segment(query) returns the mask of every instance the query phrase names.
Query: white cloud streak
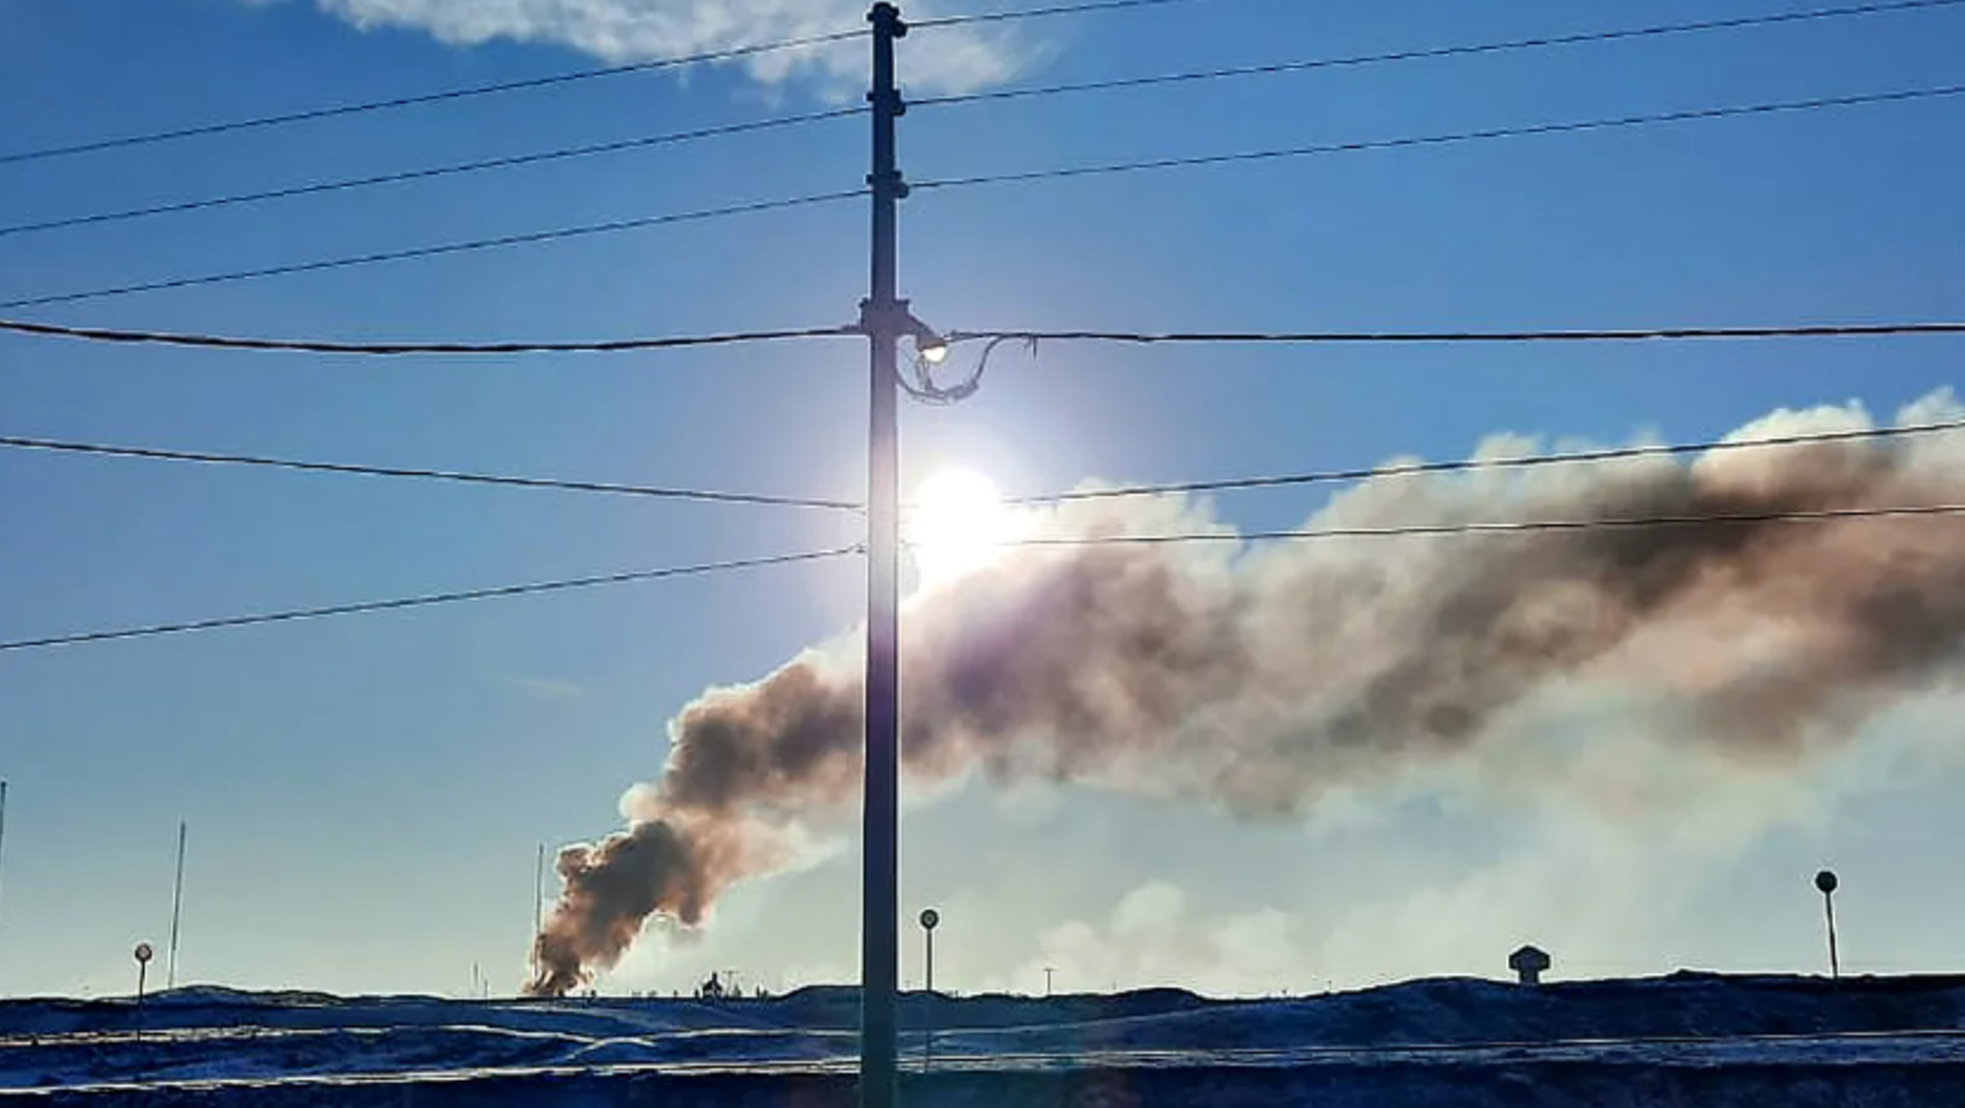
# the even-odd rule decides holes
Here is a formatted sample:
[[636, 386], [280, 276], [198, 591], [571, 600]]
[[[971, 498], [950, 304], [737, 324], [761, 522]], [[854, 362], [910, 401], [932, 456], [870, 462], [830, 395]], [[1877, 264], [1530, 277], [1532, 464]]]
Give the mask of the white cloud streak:
[[[396, 28], [423, 31], [452, 46], [470, 47], [498, 40], [568, 47], [612, 64], [658, 60], [825, 35], [864, 27], [867, 5], [858, 0], [313, 0], [319, 8], [362, 29]], [[903, 83], [926, 92], [964, 91], [999, 83], [1017, 74], [1023, 54], [1011, 33], [956, 27], [923, 32], [922, 45], [910, 47]], [[842, 93], [866, 83], [866, 43], [855, 40], [827, 46], [759, 54], [740, 61], [752, 78], [769, 86], [804, 78], [832, 92]], [[908, 5], [907, 14], [918, 19], [934, 14], [933, 5]]]

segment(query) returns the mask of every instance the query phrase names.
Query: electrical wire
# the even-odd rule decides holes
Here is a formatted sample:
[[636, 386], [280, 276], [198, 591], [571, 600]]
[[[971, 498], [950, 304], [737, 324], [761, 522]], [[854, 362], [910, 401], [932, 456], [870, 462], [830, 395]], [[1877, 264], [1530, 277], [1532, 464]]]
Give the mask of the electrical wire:
[[902, 387], [909, 396], [928, 404], [953, 404], [967, 399], [979, 391], [994, 352], [1005, 342], [1021, 341], [1035, 358], [1043, 341], [1100, 341], [1143, 345], [1166, 344], [1382, 344], [1587, 342], [1663, 340], [1864, 337], [1965, 334], [1965, 323], [1937, 322], [1746, 327], [1698, 327], [1653, 329], [1460, 332], [1137, 332], [1076, 330], [951, 332], [943, 338], [948, 347], [965, 342], [984, 341], [983, 349], [966, 377], [952, 385], [938, 385], [933, 376], [938, 363], [917, 354], [913, 381], [902, 378]]
[[1007, 22], [1158, 7], [1176, 4], [1201, 2], [1201, 0], [1086, 0], [1086, 2], [1061, 4], [1021, 9], [931, 18], [908, 22], [909, 29], [921, 29]]
[[870, 31], [860, 28], [760, 44], [698, 53], [681, 57], [622, 64], [510, 81], [459, 87], [445, 90], [211, 123], [38, 149], [0, 153], [0, 166], [254, 129], [260, 129], [560, 85], [615, 76], [748, 58], [770, 53], [814, 48], [866, 36]]
[[[1043, 341], [1098, 341], [1131, 344], [1402, 344], [1667, 341], [1853, 337], [1965, 335], [1965, 322], [1894, 322], [1890, 323], [1570, 330], [1306, 332], [1139, 332], [1082, 330], [949, 332], [949, 345], [984, 341], [984, 355], [1001, 344], [1017, 340], [1034, 350]], [[0, 331], [32, 336], [120, 344], [147, 344], [212, 349], [384, 357], [430, 355], [474, 356], [549, 353], [611, 353], [811, 339], [864, 336], [864, 330], [856, 324], [801, 328], [602, 340], [461, 342], [367, 342], [218, 335], [83, 327], [0, 318]], [[905, 383], [925, 399], [961, 399], [973, 392], [973, 381], [953, 388], [934, 387], [931, 378]], [[926, 374], [935, 364], [918, 358], [917, 374]]]
[[152, 292], [251, 280], [455, 254], [753, 214], [862, 198], [866, 191], [857, 189], [597, 223], [558, 229], [272, 266], [257, 269], [229, 271], [2, 301], [0, 310], [36, 307]]
[[1292, 61], [936, 96], [910, 101], [910, 107], [929, 107], [1016, 100], [1260, 76], [1282, 75], [1320, 70], [1492, 54], [1808, 22], [1956, 6], [1965, 0], [1889, 0], [1881, 2], [1606, 30]]
[[[0, 166], [169, 142], [185, 139], [282, 126], [549, 87], [637, 73], [744, 59], [771, 53], [811, 49], [865, 37], [871, 32], [864, 27], [668, 58], [585, 69], [530, 78], [460, 87], [423, 93], [244, 118], [35, 149], [0, 153]], [[925, 28], [1014, 21], [1195, 2], [1191, 0], [1092, 0], [1088, 2], [1002, 12], [950, 16], [911, 23], [912, 27]]]
[[[1942, 98], [1965, 94], [1965, 84], [1886, 92], [1679, 111], [1675, 112], [1375, 140], [936, 179], [913, 184], [914, 189], [955, 188], [1040, 181], [1361, 151], [1456, 144], [1485, 140], [1627, 128], [1658, 124]], [[446, 255], [842, 201], [861, 198], [865, 191], [857, 189], [513, 235], [246, 270], [191, 276], [82, 291], [0, 301], [0, 310], [16, 309]], [[1151, 338], [1139, 335], [1125, 341], [1189, 341], [1182, 337]], [[1060, 334], [1060, 338], [1103, 336]]]
[[1753, 525], [1776, 523], [1803, 523], [1900, 518], [1965, 516], [1965, 503], [1687, 515], [1498, 521], [1246, 532], [1197, 532], [1138, 535], [1043, 537], [1007, 540], [997, 545], [1010, 548], [1069, 548], [1120, 545], [1159, 545], [1205, 543], [1242, 543], [1471, 535], [1500, 535], [1536, 532]]
[[1800, 338], [1965, 334], [1965, 324], [1944, 322], [1629, 330], [1445, 332], [1168, 332], [1032, 331], [953, 332], [944, 337], [943, 359], [948, 348], [960, 342], [985, 341], [969, 374], [953, 385], [939, 385], [934, 376], [939, 360], [916, 355], [913, 382], [903, 377], [900, 385], [909, 397], [928, 404], [945, 405], [963, 402], [979, 391], [995, 351], [1006, 342], [1020, 341], [1034, 359], [1043, 341], [1101, 341], [1140, 344], [1358, 344], [1483, 343]]
[[713, 573], [827, 560], [861, 552], [861, 546], [834, 549], [539, 582], [311, 608], [272, 611], [217, 618], [6, 641], [0, 641], [0, 652], [18, 651], [215, 630], [416, 608], [481, 600], [587, 589], [605, 586], [704, 575]]
[[794, 115], [780, 116], [694, 129], [411, 170], [315, 182], [255, 192], [237, 193], [0, 227], [0, 237], [36, 233], [203, 210], [340, 192], [657, 147], [721, 137], [800, 126], [854, 117], [869, 111], [862, 106]]
[[1965, 431], [1965, 418], [1943, 422], [1868, 429], [1785, 435], [1749, 440], [1721, 440], [1612, 448], [1588, 451], [1498, 458], [1411, 463], [1305, 473], [1077, 490], [1052, 494], [1004, 498], [1003, 504], [1023, 506], [1180, 494], [1190, 494], [1351, 482], [1369, 479], [1475, 471], [1536, 468], [1557, 465], [1590, 464], [1624, 460], [1889, 439]]
[[1422, 344], [1511, 344], [1545, 342], [1610, 342], [1965, 335], [1965, 321], [1717, 327], [1456, 331], [1154, 332], [1081, 330], [1010, 330], [949, 332], [945, 338], [951, 344], [974, 341], [1022, 340], [1028, 342], [1088, 341], [1142, 345], [1178, 344], [1317, 345]]
[[[951, 331], [945, 340], [951, 345], [985, 340], [985, 351], [1015, 340], [1032, 347], [1046, 341], [1095, 341], [1143, 345], [1176, 344], [1403, 344], [1669, 341], [1852, 337], [1932, 336], [1965, 334], [1965, 322], [1892, 322], [1888, 323], [1610, 329], [1465, 331], [1153, 332], [1077, 330]], [[32, 336], [121, 344], [150, 344], [213, 349], [367, 356], [463, 355], [504, 355], [542, 353], [607, 353], [862, 336], [865, 331], [857, 324], [801, 328], [601, 340], [460, 342], [364, 342], [235, 336], [82, 327], [0, 318], [0, 331]]]
[[539, 478], [438, 469], [378, 466], [251, 455], [188, 451], [0, 435], [0, 448], [5, 448], [113, 457], [273, 468], [296, 471], [429, 480], [470, 484], [625, 495], [645, 498], [715, 503], [824, 509], [859, 512], [864, 506], [849, 500], [809, 498], [620, 483]]
[[384, 343], [248, 337], [76, 327], [27, 321], [0, 319], [0, 331], [32, 336], [123, 344], [148, 344], [212, 349], [370, 356], [463, 355], [502, 355], [548, 353], [610, 353], [733, 345], [803, 339], [862, 336], [864, 332], [855, 325], [585, 341], [536, 341]]
[[1400, 137], [1193, 156], [1174, 157], [934, 179], [911, 183], [912, 190], [943, 189], [1031, 182], [1379, 150], [1451, 145], [1512, 138], [1633, 128], [1665, 124], [1946, 98], [1965, 94], [1965, 83], [1892, 91], [1684, 110], [1669, 112]]

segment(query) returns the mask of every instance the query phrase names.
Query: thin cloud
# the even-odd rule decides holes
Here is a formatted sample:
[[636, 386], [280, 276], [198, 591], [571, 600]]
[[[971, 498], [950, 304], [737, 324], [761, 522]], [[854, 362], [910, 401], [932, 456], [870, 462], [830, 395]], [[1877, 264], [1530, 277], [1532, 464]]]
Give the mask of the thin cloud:
[[512, 686], [520, 693], [532, 699], [550, 702], [564, 702], [583, 699], [588, 691], [586, 687], [574, 681], [547, 677], [518, 677], [511, 681]]
[[[569, 47], [610, 63], [657, 60], [822, 35], [865, 26], [866, 5], [859, 0], [313, 0], [318, 7], [362, 29], [397, 28], [423, 31], [450, 45], [474, 46], [497, 40]], [[999, 83], [1018, 73], [1020, 52], [1009, 32], [940, 28], [916, 45], [910, 40], [904, 84], [925, 91], [964, 91]], [[772, 85], [802, 79], [837, 88], [864, 85], [867, 62], [864, 42], [850, 41], [835, 45], [755, 55], [740, 62], [755, 80]], [[908, 6], [914, 18], [933, 14], [932, 6]]]

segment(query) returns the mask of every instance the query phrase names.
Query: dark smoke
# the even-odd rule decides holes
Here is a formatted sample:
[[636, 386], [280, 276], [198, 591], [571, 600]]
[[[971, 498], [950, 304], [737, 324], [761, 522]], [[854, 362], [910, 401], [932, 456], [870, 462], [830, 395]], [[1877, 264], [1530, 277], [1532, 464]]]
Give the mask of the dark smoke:
[[[1965, 519], [1926, 517], [1538, 531], [1501, 536], [1331, 540], [1241, 554], [1193, 547], [1114, 546], [1013, 550], [985, 570], [914, 597], [904, 614], [904, 764], [913, 781], [936, 781], [977, 770], [1000, 782], [1038, 777], [1195, 798], [1252, 818], [1297, 813], [1328, 788], [1461, 754], [1504, 727], [1503, 714], [1568, 679], [1607, 678], [1667, 693], [1715, 749], [1747, 759], [1789, 761], [1847, 732], [1885, 702], [1954, 676], [1965, 640]], [[785, 829], [834, 820], [854, 811], [862, 751], [858, 658], [807, 653], [755, 685], [707, 693], [672, 723], [673, 752], [661, 781], [630, 796], [634, 824], [596, 846], [568, 848], [558, 864], [567, 888], [537, 944], [534, 992], [560, 993], [618, 959], [652, 916], [693, 926], [727, 885], [786, 865]], [[1374, 479], [1336, 499], [1311, 527], [1373, 527], [1494, 520], [1593, 520], [1786, 512], [1965, 502], [1965, 451], [1951, 435], [1710, 453], [1689, 466], [1659, 456], [1612, 464]], [[1047, 533], [1145, 532], [1201, 526], [1196, 506], [1166, 502], [1083, 506], [1043, 518]], [[1859, 412], [1772, 415], [1743, 437], [1860, 427]]]

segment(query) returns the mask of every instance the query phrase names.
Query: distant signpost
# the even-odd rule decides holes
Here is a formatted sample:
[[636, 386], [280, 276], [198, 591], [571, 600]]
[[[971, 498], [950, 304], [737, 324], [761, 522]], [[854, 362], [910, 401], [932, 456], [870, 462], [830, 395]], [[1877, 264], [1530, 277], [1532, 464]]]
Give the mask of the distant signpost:
[[137, 996], [139, 1003], [144, 998], [147, 976], [147, 968], [155, 953], [150, 942], [138, 942], [133, 953], [139, 969]]
[[939, 926], [940, 916], [935, 908], [926, 908], [919, 914], [919, 922], [925, 933], [925, 975], [926, 991], [930, 994], [934, 993], [933, 972], [934, 930]]
[[923, 1073], [927, 1072], [932, 1063], [932, 1048], [934, 1031], [932, 1002], [934, 995], [934, 932], [940, 922], [939, 912], [931, 907], [923, 910], [917, 919], [924, 932], [925, 946], [925, 975], [923, 1062]]
[[1839, 959], [1833, 903], [1833, 896], [1839, 886], [1839, 879], [1833, 871], [1825, 869], [1818, 872], [1814, 881], [1816, 887], [1823, 896], [1824, 900], [1828, 947], [1832, 980], [1839, 980]]

